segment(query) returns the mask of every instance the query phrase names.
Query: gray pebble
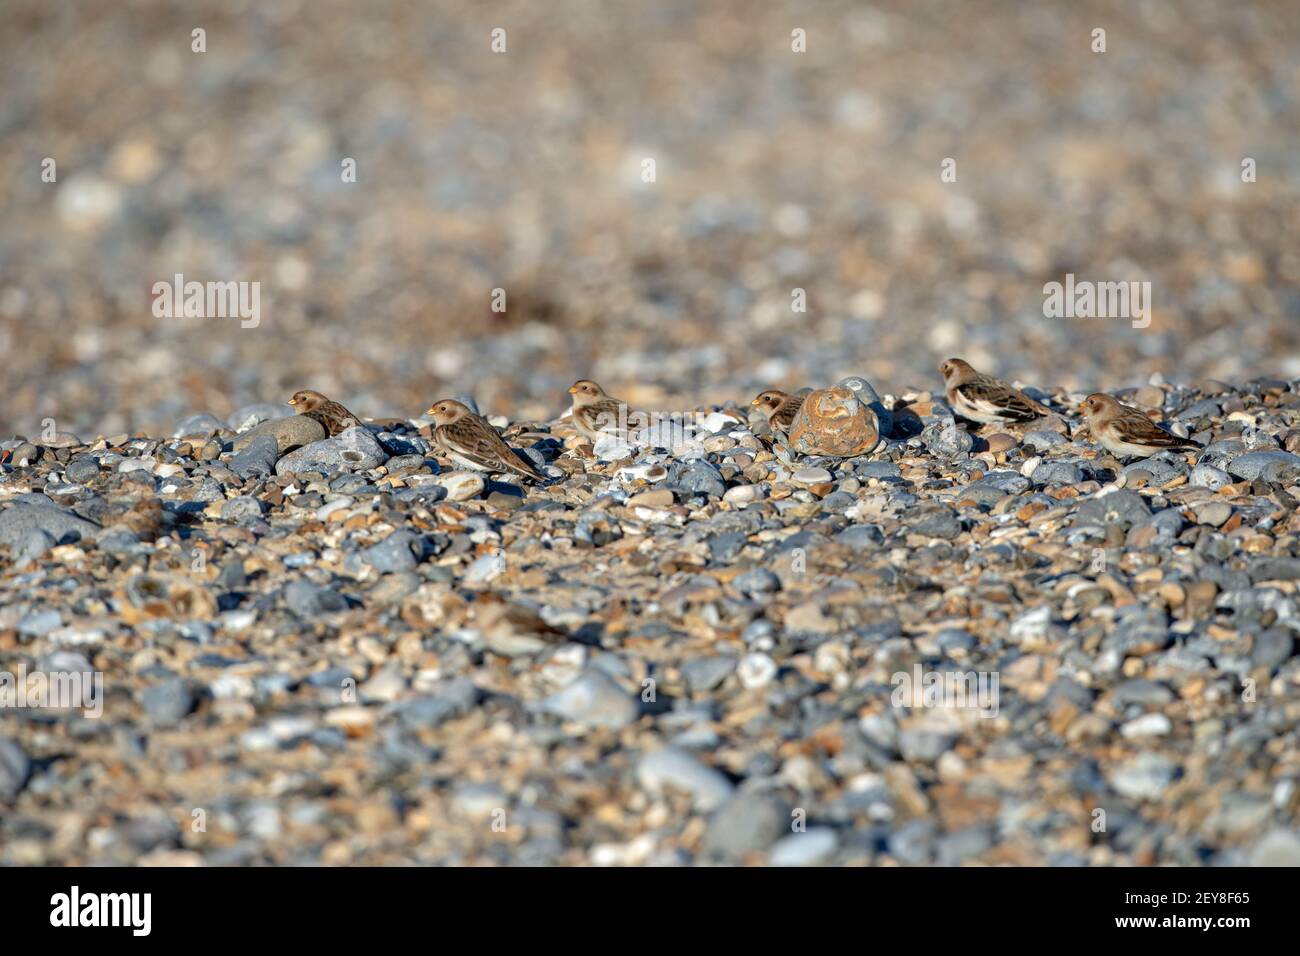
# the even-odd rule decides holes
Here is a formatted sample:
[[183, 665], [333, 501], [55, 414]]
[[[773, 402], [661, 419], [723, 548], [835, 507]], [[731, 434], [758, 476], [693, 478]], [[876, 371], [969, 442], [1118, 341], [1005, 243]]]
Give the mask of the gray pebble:
[[737, 667], [737, 658], [729, 655], [714, 655], [692, 658], [682, 664], [681, 671], [689, 690], [693, 693], [705, 692], [717, 688]]
[[15, 549], [14, 557], [16, 565], [20, 567], [25, 567], [40, 560], [47, 552], [57, 544], [53, 536], [43, 529], [39, 528], [31, 528], [25, 533]]
[[1228, 464], [1227, 469], [1231, 474], [1243, 479], [1252, 480], [1261, 479], [1289, 484], [1300, 477], [1300, 456], [1279, 450], [1253, 451], [1234, 458]]
[[570, 684], [536, 704], [537, 709], [569, 721], [594, 727], [616, 728], [628, 725], [637, 719], [639, 710], [636, 699], [625, 691], [601, 670], [589, 668]]
[[287, 607], [300, 618], [309, 619], [318, 614], [340, 611], [347, 608], [347, 600], [334, 591], [305, 580], [298, 580], [292, 582], [284, 588], [283, 599]]
[[801, 833], [796, 832], [783, 837], [773, 846], [769, 859], [770, 864], [774, 866], [812, 866], [826, 863], [835, 853], [839, 844], [838, 836], [835, 830], [828, 827], [812, 827]]
[[366, 549], [361, 556], [364, 562], [381, 573], [387, 573], [412, 570], [417, 566], [423, 549], [419, 538], [411, 531], [400, 529], [391, 533], [382, 541]]
[[747, 854], [766, 851], [789, 829], [792, 819], [787, 809], [772, 796], [742, 790], [717, 809], [710, 820], [703, 839], [703, 850], [706, 856], [733, 861]]
[[275, 436], [265, 434], [254, 437], [230, 460], [229, 469], [242, 479], [257, 477], [265, 478], [272, 474], [280, 452], [279, 444]]
[[884, 540], [884, 535], [881, 529], [874, 525], [852, 525], [839, 533], [835, 539], [838, 543], [856, 551], [868, 551], [876, 549]]
[[90, 455], [81, 455], [70, 461], [64, 470], [64, 476], [67, 481], [83, 484], [92, 480], [100, 473], [99, 463]]
[[182, 678], [170, 678], [150, 686], [141, 693], [140, 702], [147, 715], [153, 720], [160, 723], [173, 723], [180, 720], [190, 713], [195, 703], [194, 695]]
[[275, 470], [277, 475], [283, 475], [312, 472], [330, 475], [367, 471], [387, 461], [387, 455], [369, 430], [360, 426], [355, 426], [342, 432], [338, 436], [309, 444], [287, 454], [277, 462]]
[[224, 502], [221, 508], [221, 516], [222, 520], [238, 524], [243, 524], [262, 518], [263, 506], [261, 501], [253, 497], [244, 495], [231, 499]]
[[1159, 798], [1178, 775], [1178, 766], [1169, 758], [1156, 752], [1143, 752], [1130, 759], [1115, 770], [1111, 777], [1111, 785], [1123, 796], [1140, 800], [1154, 800]]
[[294, 412], [287, 404], [257, 403], [243, 407], [230, 416], [227, 420], [227, 427], [237, 433], [246, 431], [266, 421], [272, 421], [292, 416]]
[[46, 635], [62, 626], [63, 622], [60, 612], [51, 608], [45, 608], [31, 613], [20, 620], [18, 624], [19, 634], [28, 637], [40, 637]]
[[263, 422], [237, 436], [234, 441], [233, 446], [235, 452], [241, 452], [261, 436], [272, 436], [276, 441], [279, 456], [294, 449], [326, 439], [325, 429], [315, 420], [302, 415], [295, 415]]
[[766, 568], [754, 568], [739, 575], [733, 580], [732, 584], [735, 589], [743, 594], [752, 595], [762, 595], [776, 592], [781, 589], [780, 579], [776, 574]]
[[225, 427], [225, 423], [220, 419], [209, 413], [200, 413], [183, 419], [178, 422], [172, 437], [177, 438], [194, 435], [208, 435], [221, 430]]
[[734, 788], [730, 781], [718, 771], [702, 763], [692, 755], [676, 748], [666, 748], [643, 755], [637, 766], [637, 776], [641, 786], [656, 796], [667, 790], [678, 790], [691, 794], [696, 809], [707, 812], [720, 805], [731, 796]]
[[0, 799], [11, 800], [21, 791], [28, 780], [31, 767], [30, 760], [22, 748], [16, 741], [6, 738], [0, 738]]
[[1099, 497], [1089, 498], [1078, 507], [1077, 515], [1081, 518], [1086, 518], [1106, 524], [1117, 523], [1123, 525], [1142, 523], [1150, 514], [1150, 509], [1145, 499], [1135, 491], [1124, 489]]
[[99, 526], [54, 503], [42, 495], [24, 495], [0, 513], [0, 544], [18, 545], [33, 528], [44, 531], [58, 543], [93, 536]]

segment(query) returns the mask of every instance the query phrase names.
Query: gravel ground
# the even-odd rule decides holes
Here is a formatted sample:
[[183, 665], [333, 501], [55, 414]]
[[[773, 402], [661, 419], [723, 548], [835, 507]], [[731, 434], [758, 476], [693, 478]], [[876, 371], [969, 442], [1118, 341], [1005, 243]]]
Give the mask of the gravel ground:
[[[179, 423], [174, 439], [58, 436], [44, 445], [6, 441], [0, 517], [0, 650], [12, 672], [100, 672], [104, 694], [73, 713], [26, 707], [8, 712], [0, 742], [0, 863], [824, 863], [1299, 864], [1297, 582], [1300, 578], [1300, 381], [1263, 380], [1239, 389], [1141, 388], [1122, 395], [1163, 412], [1207, 447], [1123, 465], [1094, 447], [1069, 414], [1083, 395], [1038, 393], [1057, 412], [1022, 433], [966, 433], [928, 392], [881, 396], [896, 432], [866, 457], [792, 459], [735, 405], [701, 409], [700, 441], [602, 461], [567, 421], [499, 424], [551, 479], [528, 490], [442, 467], [414, 422], [369, 425], [328, 440], [304, 417], [260, 419], [278, 409], [246, 409], [224, 425], [210, 415]], [[929, 678], [973, 680], [971, 697], [924, 697]]]
[[[0, 434], [33, 434], [47, 417], [74, 432], [166, 431], [180, 417], [209, 408], [221, 415], [309, 387], [340, 397], [360, 415], [418, 414], [439, 394], [473, 393], [485, 406], [523, 417], [553, 418], [569, 382], [591, 376], [619, 394], [638, 384], [682, 408], [865, 373], [881, 388], [931, 387], [935, 358], [957, 353], [996, 373], [1077, 389], [1133, 386], [1157, 371], [1176, 381], [1300, 375], [1300, 148], [1300, 24], [1290, 3], [928, 3], [613, 2], [385, 4], [368, 12], [345, 2], [63, 4], [10, 0], [0, 41], [0, 350], [10, 356], [0, 397]], [[1044, 319], [1042, 286], [1070, 273], [1092, 281], [1152, 281], [1153, 321]], [[191, 280], [261, 282], [262, 318], [256, 329], [224, 318], [155, 318], [151, 287], [179, 273]], [[1107, 53], [1091, 53], [1091, 30], [1107, 29]], [[207, 53], [190, 52], [193, 28], [207, 29]], [[506, 29], [507, 53], [490, 52], [491, 30]], [[806, 290], [807, 313], [791, 314], [792, 289]], [[57, 161], [57, 183], [41, 181], [43, 158]], [[1242, 158], [1256, 160], [1256, 182], [1241, 182]], [[342, 159], [356, 159], [356, 183], [342, 182]], [[793, 29], [806, 30], [807, 53], [791, 51]], [[943, 159], [956, 160], [957, 182], [941, 182]], [[643, 159], [656, 160], [656, 182], [641, 181]], [[505, 314], [491, 311], [495, 288], [507, 291]]]
[[[1277, 864], [1300, 865], [1296, 583], [1300, 578], [1300, 26], [1291, 3], [670, 2], [56, 4], [8, 0], [0, 20], [0, 666], [0, 704], [7, 674], [101, 673], [103, 713], [0, 707], [0, 863]], [[867, 457], [843, 460], [776, 455], [746, 404], [762, 388], [828, 385], [852, 373], [870, 378], [897, 419], [891, 437]], [[699, 411], [709, 426], [702, 446], [597, 458], [570, 432], [565, 387], [589, 377], [638, 406]], [[455, 471], [430, 448], [419, 412], [441, 395], [469, 395], [553, 480], [527, 490]], [[1058, 413], [1027, 432], [959, 432], [943, 402], [935, 363], [953, 354], [1027, 386]], [[1199, 437], [1206, 450], [1130, 464], [1112, 460], [1078, 427], [1077, 400], [1103, 387]], [[1151, 283], [1151, 320], [1045, 318], [1044, 284], [1079, 280]], [[157, 316], [154, 283], [260, 282], [259, 320]], [[996, 676], [996, 693], [980, 708], [897, 700], [899, 676]], [[342, 442], [324, 441], [282, 404], [299, 387], [325, 391], [370, 422]]]

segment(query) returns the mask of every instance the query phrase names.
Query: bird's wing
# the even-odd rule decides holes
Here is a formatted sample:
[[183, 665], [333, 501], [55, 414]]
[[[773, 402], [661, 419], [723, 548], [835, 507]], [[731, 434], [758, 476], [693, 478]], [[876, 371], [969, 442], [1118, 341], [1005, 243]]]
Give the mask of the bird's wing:
[[317, 408], [304, 414], [321, 424], [328, 436], [333, 437], [348, 428], [361, 425], [360, 420], [339, 403], [330, 400], [321, 403]]
[[772, 423], [784, 428], [790, 427], [802, 406], [806, 396], [800, 394], [787, 397], [772, 416]]
[[1123, 442], [1151, 447], [1171, 448], [1200, 447], [1198, 443], [1176, 436], [1153, 422], [1140, 411], [1126, 411], [1112, 421], [1116, 436]]
[[648, 420], [642, 420], [642, 416], [617, 399], [611, 397], [607, 397], [579, 409], [577, 413], [590, 430], [612, 434], [622, 434], [621, 426], [625, 424], [628, 430], [637, 430], [649, 424]]
[[464, 418], [437, 429], [439, 439], [444, 447], [486, 468], [500, 472], [510, 472], [539, 480], [544, 479], [532, 466], [521, 460], [489, 424], [479, 420]]
[[1002, 382], [982, 376], [974, 381], [957, 386], [954, 390], [973, 406], [983, 412], [1014, 421], [1029, 421], [1050, 413], [1045, 407]]

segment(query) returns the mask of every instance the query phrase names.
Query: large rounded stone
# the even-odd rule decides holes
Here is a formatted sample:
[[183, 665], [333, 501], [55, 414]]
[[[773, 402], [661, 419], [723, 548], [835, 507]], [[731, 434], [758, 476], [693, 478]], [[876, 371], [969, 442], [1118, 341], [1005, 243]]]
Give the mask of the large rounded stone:
[[265, 421], [242, 433], [233, 440], [233, 451], [241, 452], [260, 436], [269, 435], [276, 440], [279, 454], [283, 455], [295, 449], [323, 440], [327, 437], [323, 426], [315, 420], [302, 415], [294, 415], [287, 417]]
[[807, 455], [850, 457], [867, 454], [880, 443], [879, 422], [874, 411], [861, 401], [854, 390], [841, 385], [815, 391], [804, 401], [789, 433], [789, 445], [796, 452]]

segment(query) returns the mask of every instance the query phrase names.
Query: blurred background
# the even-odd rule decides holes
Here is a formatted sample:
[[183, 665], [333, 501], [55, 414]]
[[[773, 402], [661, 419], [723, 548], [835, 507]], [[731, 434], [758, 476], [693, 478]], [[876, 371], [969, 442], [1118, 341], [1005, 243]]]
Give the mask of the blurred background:
[[[485, 409], [520, 418], [557, 416], [575, 377], [593, 377], [620, 396], [666, 408], [747, 399], [763, 387], [822, 384], [856, 371], [887, 392], [941, 384], [934, 364], [952, 353], [1029, 383], [1084, 388], [1141, 385], [1155, 372], [1176, 380], [1300, 376], [1300, 25], [1294, 0], [1078, 3], [618, 0], [527, 2], [3, 2], [0, 13], [0, 434], [37, 434], [45, 417], [85, 437], [129, 429], [168, 431], [184, 415], [285, 399], [297, 387], [319, 388], [363, 415], [416, 415], [443, 394], [473, 393]], [[1069, 273], [1093, 281], [1151, 281], [1155, 300], [1151, 327], [1135, 330], [1126, 319], [1045, 319], [1043, 285]], [[187, 280], [261, 282], [261, 325], [220, 318], [155, 318], [150, 288], [180, 272]], [[792, 290], [806, 290], [807, 312], [792, 312]], [[956, 183], [940, 181], [945, 158], [956, 160]], [[491, 311], [494, 288], [506, 290], [506, 312]], [[1106, 53], [1093, 53], [1093, 29], [1105, 29]], [[205, 30], [206, 53], [192, 52], [193, 29]], [[1245, 157], [1256, 161], [1256, 182], [1241, 181]], [[793, 30], [806, 31], [806, 53], [792, 51]], [[41, 181], [44, 159], [55, 160], [56, 182]], [[505, 30], [505, 53], [490, 49], [495, 28]], [[643, 182], [643, 160], [654, 159], [655, 182]]]

